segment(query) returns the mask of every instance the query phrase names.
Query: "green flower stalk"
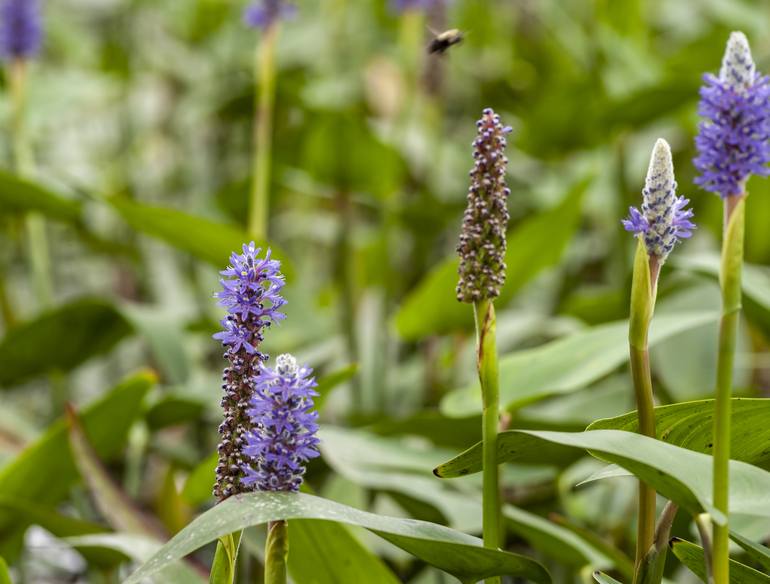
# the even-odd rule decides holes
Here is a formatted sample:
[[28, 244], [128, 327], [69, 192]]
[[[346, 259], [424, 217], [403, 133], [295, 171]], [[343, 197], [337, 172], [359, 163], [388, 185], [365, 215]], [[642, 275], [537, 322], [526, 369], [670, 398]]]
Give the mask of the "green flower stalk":
[[[654, 146], [643, 191], [643, 201], [641, 211], [632, 207], [628, 218], [622, 222], [626, 230], [637, 234], [638, 242], [634, 263], [629, 324], [629, 341], [630, 359], [640, 433], [655, 438], [654, 399], [650, 368], [648, 346], [648, 332], [654, 309], [660, 268], [680, 238], [689, 238], [694, 225], [690, 220], [693, 214], [691, 210], [684, 210], [688, 200], [676, 195], [676, 184], [670, 148], [665, 140], [659, 139]], [[645, 558], [655, 543], [656, 491], [640, 480], [639, 490], [635, 574], [635, 582], [639, 582]]]
[[720, 277], [722, 297], [722, 314], [719, 331], [715, 409], [713, 433], [713, 490], [714, 506], [725, 515], [725, 523], [713, 525], [712, 573], [716, 584], [727, 584], [729, 580], [729, 527], [726, 520], [728, 516], [731, 400], [737, 331], [740, 316], [746, 182], [752, 174], [767, 175], [770, 158], [770, 78], [757, 73], [746, 36], [739, 32], [733, 32], [728, 41], [719, 76], [706, 75], [698, 113], [704, 118], [695, 141], [698, 153], [694, 163], [700, 174], [695, 182], [705, 189], [720, 195], [724, 202], [724, 231]]
[[[6, 60], [12, 112], [12, 125], [11, 129], [14, 169], [18, 175], [28, 177], [34, 173], [34, 159], [26, 129], [25, 119], [26, 115], [28, 69], [29, 61], [39, 53], [43, 34], [40, 3], [36, 0], [1, 0], [0, 5], [0, 56]], [[37, 298], [40, 305], [46, 307], [51, 305], [53, 297], [52, 285], [50, 277], [50, 263], [44, 218], [36, 213], [29, 213], [25, 219], [25, 224], [29, 246], [29, 259]]]
[[255, 151], [253, 167], [253, 179], [250, 200], [248, 220], [248, 234], [256, 239], [266, 239], [269, 210], [269, 191], [272, 162], [272, 131], [276, 85], [275, 50], [280, 20], [291, 16], [294, 12], [294, 6], [281, 0], [258, 0], [247, 7], [243, 15], [244, 24], [253, 28], [260, 28], [263, 32], [262, 40], [257, 50], [255, 65], [255, 78], [257, 82], [255, 129]]
[[[474, 304], [477, 341], [477, 368], [483, 399], [483, 539], [486, 547], [496, 549], [500, 547], [501, 534], [500, 521], [500, 497], [498, 479], [497, 446], [499, 415], [499, 381], [496, 342], [496, 324], [493, 300], [498, 296], [505, 279], [506, 231], [509, 217], [506, 204], [510, 192], [505, 183], [507, 160], [505, 155], [506, 135], [511, 129], [502, 125], [499, 116], [487, 107], [477, 124], [478, 135], [473, 143], [475, 164], [470, 173], [471, 180], [462, 231], [457, 249], [460, 259], [457, 300]], [[489, 578], [487, 582], [498, 583], [500, 578]]]

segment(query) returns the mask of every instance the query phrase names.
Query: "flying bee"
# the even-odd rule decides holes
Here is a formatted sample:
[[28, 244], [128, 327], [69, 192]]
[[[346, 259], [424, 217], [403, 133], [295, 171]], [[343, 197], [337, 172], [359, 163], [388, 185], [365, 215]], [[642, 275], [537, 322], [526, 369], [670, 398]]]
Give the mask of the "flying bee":
[[437, 53], [444, 54], [451, 46], [462, 43], [464, 37], [464, 33], [458, 29], [451, 29], [440, 33], [435, 33], [434, 31], [435, 38], [433, 38], [428, 46], [428, 53], [433, 54]]

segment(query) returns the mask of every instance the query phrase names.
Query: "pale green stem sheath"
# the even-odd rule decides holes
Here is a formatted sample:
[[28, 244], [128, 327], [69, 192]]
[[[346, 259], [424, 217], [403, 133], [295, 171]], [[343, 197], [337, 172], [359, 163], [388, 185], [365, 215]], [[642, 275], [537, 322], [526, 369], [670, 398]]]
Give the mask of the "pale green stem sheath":
[[694, 521], [698, 531], [704, 552], [704, 563], [706, 571], [706, 577], [707, 584], [714, 584], [714, 579], [712, 569], [712, 562], [713, 536], [711, 528], [712, 523], [709, 514], [702, 513], [694, 517]]
[[[648, 331], [654, 308], [657, 280], [660, 264], [655, 256], [649, 257], [642, 239], [638, 242], [634, 263], [629, 324], [629, 338], [630, 360], [640, 433], [646, 436], [655, 437], [654, 401], [648, 350]], [[638, 582], [644, 564], [644, 560], [654, 543], [656, 512], [656, 491], [643, 482], [639, 481], [636, 554], [634, 582]]]
[[[501, 532], [500, 525], [500, 496], [498, 478], [497, 448], [499, 415], [499, 378], [496, 342], [496, 322], [494, 306], [491, 300], [482, 300], [474, 303], [477, 343], [477, 367], [483, 402], [482, 428], [483, 450], [483, 539], [485, 547], [495, 549], [500, 547]], [[500, 577], [486, 579], [487, 584], [500, 584]]]
[[[27, 97], [27, 63], [20, 58], [10, 62], [9, 73], [9, 84], [12, 108], [12, 136], [14, 168], [18, 175], [28, 177], [34, 173], [34, 161], [26, 130], [25, 120]], [[52, 304], [53, 294], [50, 276], [50, 261], [44, 220], [42, 216], [33, 212], [25, 216], [25, 227], [29, 249], [29, 259], [37, 300], [41, 307], [47, 307]]]
[[287, 580], [287, 561], [289, 545], [288, 536], [288, 525], [287, 521], [273, 521], [268, 524], [268, 528], [265, 559], [265, 576], [264, 580], [265, 584], [286, 584]]
[[257, 52], [255, 77], [258, 81], [256, 103], [255, 136], [255, 150], [251, 196], [248, 220], [248, 232], [250, 236], [260, 240], [267, 239], [269, 207], [269, 193], [272, 159], [272, 133], [276, 83], [275, 58], [275, 49], [278, 33], [278, 23], [273, 23], [265, 30]]
[[233, 584], [235, 577], [236, 564], [242, 532], [242, 530], [219, 538], [210, 574], [209, 584]]
[[729, 532], [728, 521], [730, 438], [732, 385], [737, 333], [741, 307], [741, 277], [743, 258], [745, 203], [745, 193], [726, 198], [724, 204], [725, 231], [723, 241], [720, 280], [722, 295], [722, 313], [719, 330], [715, 409], [713, 432], [713, 495], [715, 508], [724, 514], [725, 520], [723, 525], [713, 523], [713, 561], [712, 572], [715, 584], [729, 584]]

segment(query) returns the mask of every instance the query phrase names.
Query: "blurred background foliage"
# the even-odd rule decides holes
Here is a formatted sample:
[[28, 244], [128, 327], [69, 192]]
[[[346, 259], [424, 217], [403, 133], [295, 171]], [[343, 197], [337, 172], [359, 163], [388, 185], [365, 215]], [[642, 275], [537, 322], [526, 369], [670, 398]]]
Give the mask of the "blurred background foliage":
[[[625, 361], [625, 323], [627, 310], [633, 240], [619, 225], [630, 204], [638, 204], [650, 149], [658, 136], [672, 143], [680, 193], [691, 198], [699, 229], [673, 256], [663, 271], [653, 353], [656, 390], [662, 403], [710, 396], [714, 376], [720, 201], [692, 185], [697, 95], [702, 73], [717, 71], [726, 37], [734, 28], [747, 32], [760, 70], [770, 70], [770, 6], [760, 0], [483, 0], [438, 2], [434, 8], [399, 14], [383, 0], [298, 1], [297, 17], [282, 26], [277, 51], [278, 74], [268, 243], [287, 268], [287, 320], [268, 333], [263, 348], [273, 356], [288, 350], [315, 367], [320, 379], [323, 457], [309, 469], [309, 486], [324, 496], [374, 511], [433, 520], [472, 532], [480, 531], [478, 479], [439, 482], [429, 470], [479, 438], [471, 310], [454, 300], [454, 247], [463, 213], [475, 121], [484, 107], [493, 107], [514, 130], [509, 142], [510, 227], [507, 282], [498, 309], [503, 394], [509, 427], [581, 430], [592, 420], [633, 410], [633, 395]], [[260, 36], [239, 21], [243, 4], [234, 0], [61, 0], [45, 2], [45, 53], [31, 68], [28, 123], [37, 162], [36, 176], [25, 179], [0, 171], [0, 393], [0, 551], [24, 582], [116, 581], [134, 560], [184, 525], [210, 498], [220, 399], [221, 350], [211, 338], [221, 314], [211, 297], [229, 255], [244, 242], [252, 156], [255, 51]], [[596, 567], [626, 572], [633, 531], [634, 481], [625, 477], [574, 487], [603, 465], [585, 457], [559, 466], [507, 465], [504, 474], [509, 548], [536, 555], [549, 566], [556, 582], [580, 582]], [[770, 385], [767, 346], [770, 328], [770, 183], [752, 178], [748, 203], [746, 301], [736, 382], [743, 395], [765, 395]], [[401, 581], [422, 583], [451, 580], [364, 532], [311, 532], [327, 524], [306, 522], [308, 531], [291, 544], [316, 570], [295, 561], [294, 578], [334, 582], [319, 566], [353, 549], [365, 563], [385, 561]], [[47, 218], [55, 296], [53, 308], [36, 303], [21, 219], [30, 210]], [[68, 401], [76, 405], [94, 451], [66, 445], [74, 424], [58, 422]], [[465, 42], [442, 56], [426, 55], [431, 30], [465, 30]], [[242, 582], [257, 572], [262, 533], [253, 529], [243, 543]], [[128, 523], [105, 500], [100, 471], [122, 489]], [[770, 524], [753, 521], [737, 528], [751, 538], [770, 536]], [[314, 537], [342, 543], [325, 555], [312, 553]], [[197, 582], [194, 564], [165, 581]], [[11, 169], [8, 132], [0, 138], [0, 156]], [[8, 92], [2, 92], [0, 114], [8, 119]], [[686, 583], [688, 576], [670, 571], [672, 580]]]

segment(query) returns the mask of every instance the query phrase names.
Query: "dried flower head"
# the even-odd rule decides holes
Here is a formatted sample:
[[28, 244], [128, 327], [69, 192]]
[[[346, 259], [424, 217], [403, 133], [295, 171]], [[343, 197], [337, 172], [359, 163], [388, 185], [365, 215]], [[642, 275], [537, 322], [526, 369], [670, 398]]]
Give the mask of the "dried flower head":
[[220, 281], [223, 290], [215, 294], [221, 305], [227, 308], [228, 314], [221, 322], [224, 330], [214, 335], [227, 348], [224, 357], [230, 362], [224, 370], [222, 387], [225, 392], [221, 402], [225, 419], [219, 427], [220, 443], [218, 448], [219, 456], [214, 494], [221, 501], [234, 494], [251, 490], [243, 480], [243, 468], [246, 461], [243, 450], [246, 445], [246, 436], [252, 428], [251, 419], [247, 412], [254, 394], [255, 378], [261, 374], [261, 364], [269, 357], [259, 350], [264, 328], [284, 318], [279, 309], [286, 303], [280, 294], [284, 281], [280, 271], [280, 262], [271, 258], [270, 249], [263, 258], [258, 258], [261, 250], [253, 242], [243, 246], [242, 254], [232, 253], [229, 267], [221, 273], [223, 277]]
[[667, 141], [658, 139], [653, 149], [643, 191], [642, 212], [631, 206], [629, 218], [621, 221], [626, 230], [637, 234], [642, 237], [649, 256], [658, 259], [660, 264], [664, 262], [678, 241], [683, 238], [689, 238], [695, 226], [690, 220], [693, 216], [693, 211], [685, 208], [689, 200], [676, 195], [677, 184], [675, 180], [671, 151]]
[[0, 56], [7, 60], [22, 59], [28, 59], [38, 54], [42, 41], [42, 29], [40, 4], [38, 0], [0, 0]]
[[247, 445], [243, 452], [250, 458], [243, 465], [244, 476], [242, 480], [246, 485], [254, 485], [259, 491], [298, 491], [305, 472], [305, 464], [309, 459], [319, 456], [317, 432], [317, 412], [311, 412], [314, 396], [318, 395], [314, 389], [317, 385], [309, 367], [298, 367], [296, 359], [292, 355], [284, 354], [277, 357], [275, 370], [261, 364], [261, 371], [255, 382], [255, 390], [248, 413], [251, 419], [252, 429], [247, 436]]
[[699, 154], [693, 161], [700, 174], [694, 181], [706, 190], [720, 194], [723, 198], [743, 194], [746, 180], [753, 174], [764, 176], [768, 174], [767, 164], [770, 160], [770, 78], [756, 73], [748, 42], [743, 32], [732, 32], [728, 41], [719, 76], [708, 74], [704, 76], [705, 85], [700, 90], [701, 99], [698, 112], [705, 120], [700, 123], [695, 143]]
[[254, 28], [266, 29], [274, 23], [279, 20], [291, 18], [296, 13], [296, 7], [284, 0], [257, 0], [246, 7], [243, 13], [243, 21], [248, 26]]
[[470, 173], [471, 183], [467, 199], [468, 203], [464, 216], [462, 230], [457, 248], [460, 257], [459, 280], [456, 291], [458, 300], [469, 303], [484, 299], [491, 299], [497, 297], [505, 280], [505, 269], [506, 235], [508, 220], [507, 199], [510, 193], [505, 181], [506, 168], [508, 160], [505, 155], [506, 135], [511, 131], [511, 127], [503, 126], [498, 115], [488, 108], [483, 111], [482, 118], [477, 122], [478, 134], [473, 143], [475, 164]]

